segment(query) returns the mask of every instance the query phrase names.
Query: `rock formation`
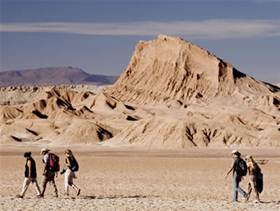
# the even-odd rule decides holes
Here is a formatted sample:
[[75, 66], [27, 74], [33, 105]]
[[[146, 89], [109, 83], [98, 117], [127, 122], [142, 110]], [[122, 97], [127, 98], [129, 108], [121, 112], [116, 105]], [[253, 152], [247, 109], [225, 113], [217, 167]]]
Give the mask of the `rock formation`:
[[1, 88], [0, 111], [0, 143], [5, 144], [79, 144], [94, 144], [114, 146], [132, 146], [140, 148], [167, 149], [179, 149], [193, 147], [228, 147], [232, 146], [255, 147], [280, 147], [280, 87], [257, 80], [238, 71], [231, 65], [207, 51], [191, 43], [178, 38], [163, 36], [159, 36], [156, 40], [144, 42], [139, 42], [127, 68], [114, 85], [106, 87], [84, 86], [26, 87], [11, 87]]
[[217, 57], [206, 50], [179, 38], [161, 35], [156, 39], [148, 42], [140, 41], [138, 44], [127, 68], [112, 88], [112, 94], [121, 100], [128, 101], [135, 103], [152, 103], [156, 102], [163, 103], [167, 103], [170, 101], [177, 101], [183, 104], [202, 101], [207, 102], [212, 101], [217, 97], [226, 96], [242, 98], [254, 95], [256, 98], [265, 96], [274, 97], [279, 101], [279, 95], [274, 94], [280, 92], [280, 88], [275, 86], [258, 81], [238, 71], [230, 64]]

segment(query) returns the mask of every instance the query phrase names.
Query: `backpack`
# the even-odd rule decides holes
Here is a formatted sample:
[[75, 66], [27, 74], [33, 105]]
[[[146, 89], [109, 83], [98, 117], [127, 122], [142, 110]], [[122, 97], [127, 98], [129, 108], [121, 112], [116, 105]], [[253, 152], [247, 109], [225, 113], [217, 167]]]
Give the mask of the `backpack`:
[[247, 172], [247, 165], [245, 161], [241, 158], [239, 158], [236, 166], [236, 171], [237, 175], [242, 176], [246, 176]]
[[60, 171], [59, 158], [58, 156], [52, 153], [49, 153], [49, 160], [48, 162], [49, 170], [53, 172], [57, 172]]
[[259, 172], [256, 179], [256, 188], [259, 194], [260, 193], [263, 191], [263, 174], [260, 172]]
[[79, 165], [76, 159], [75, 160], [74, 156], [71, 164], [71, 171], [75, 172], [79, 170]]

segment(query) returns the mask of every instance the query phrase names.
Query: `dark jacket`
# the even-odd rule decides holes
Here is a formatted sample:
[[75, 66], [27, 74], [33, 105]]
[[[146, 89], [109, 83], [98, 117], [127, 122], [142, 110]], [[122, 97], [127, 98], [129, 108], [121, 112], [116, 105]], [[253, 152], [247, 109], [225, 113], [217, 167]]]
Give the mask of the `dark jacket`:
[[[25, 174], [24, 172], [25, 177], [29, 177], [30, 176], [31, 178], [35, 178], [37, 177], [36, 166], [35, 160], [31, 157], [26, 159], [25, 170]], [[30, 161], [31, 167], [31, 172], [29, 172], [29, 168], [27, 163], [29, 162], [27, 161]]]
[[72, 171], [76, 171], [80, 168], [79, 167], [78, 163], [74, 156], [70, 156], [72, 157], [66, 157], [65, 162], [66, 163], [68, 168]]

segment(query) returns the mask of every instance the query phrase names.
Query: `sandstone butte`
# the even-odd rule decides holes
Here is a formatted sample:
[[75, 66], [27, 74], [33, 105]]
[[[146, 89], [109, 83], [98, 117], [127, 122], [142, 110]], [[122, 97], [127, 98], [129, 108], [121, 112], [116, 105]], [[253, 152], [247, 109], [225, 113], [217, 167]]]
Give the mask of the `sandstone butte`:
[[149, 41], [139, 41], [127, 67], [116, 82], [111, 86], [100, 88], [88, 85], [44, 87], [11, 87], [1, 88], [0, 113], [0, 144], [41, 144], [45, 145], [84, 144], [97, 144], [103, 146], [132, 146], [138, 148], [161, 149], [179, 149], [193, 147], [229, 147], [233, 146], [252, 147], [280, 147], [280, 87], [257, 80], [237, 70], [230, 64], [204, 49], [180, 38], [159, 35], [157, 39]]

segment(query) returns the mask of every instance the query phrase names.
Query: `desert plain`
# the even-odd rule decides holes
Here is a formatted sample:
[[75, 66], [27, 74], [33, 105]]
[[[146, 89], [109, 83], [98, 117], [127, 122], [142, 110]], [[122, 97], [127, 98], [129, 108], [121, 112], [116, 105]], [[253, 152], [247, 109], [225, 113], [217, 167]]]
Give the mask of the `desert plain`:
[[[261, 196], [262, 203], [254, 203], [254, 194], [247, 203], [241, 197], [239, 203], [231, 203], [231, 175], [225, 180], [225, 175], [231, 165], [230, 149], [201, 149], [178, 151], [152, 151], [122, 148], [107, 148], [93, 147], [71, 146], [80, 164], [80, 169], [74, 182], [82, 189], [80, 196], [76, 196], [72, 189], [69, 196], [64, 195], [64, 178], [60, 173], [56, 179], [60, 197], [55, 199], [52, 186], [48, 186], [46, 194], [44, 199], [36, 198], [36, 192], [34, 186], [30, 186], [24, 199], [19, 199], [14, 196], [20, 192], [23, 179], [23, 174], [25, 161], [22, 155], [27, 147], [13, 147], [1, 148], [0, 158], [1, 166], [0, 178], [1, 182], [0, 209], [5, 210], [57, 210], [253, 210], [280, 210], [280, 191], [279, 187], [280, 179], [280, 156], [278, 150], [264, 149], [240, 149], [245, 154], [254, 154], [256, 159], [269, 161], [265, 165], [261, 165], [264, 176], [264, 190]], [[34, 153], [34, 157], [37, 162], [38, 179], [40, 186], [42, 181], [42, 164], [38, 146], [28, 148]], [[63, 147], [52, 149], [63, 159]], [[240, 186], [247, 190], [248, 179], [244, 178]]]

